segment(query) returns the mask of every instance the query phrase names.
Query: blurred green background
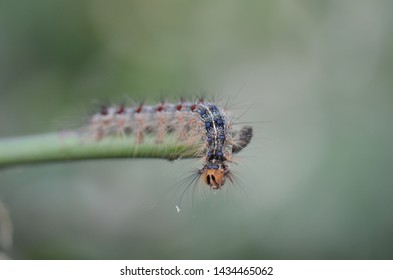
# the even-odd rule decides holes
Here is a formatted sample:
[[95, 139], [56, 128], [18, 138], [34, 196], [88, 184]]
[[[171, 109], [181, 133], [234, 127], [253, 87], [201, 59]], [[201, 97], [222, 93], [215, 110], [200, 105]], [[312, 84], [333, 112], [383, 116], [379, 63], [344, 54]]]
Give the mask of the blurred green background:
[[393, 259], [393, 54], [393, 1], [344, 0], [322, 1], [299, 0], [239, 1], [160, 1], [0, 0], [0, 137], [20, 136], [74, 128], [83, 123], [97, 101], [115, 102], [140, 98], [155, 102], [162, 96], [174, 99], [186, 93], [190, 96], [205, 91], [224, 103], [229, 99], [234, 112], [243, 115], [241, 122], [252, 122], [256, 135], [249, 147], [239, 155], [238, 182], [222, 191], [208, 194], [202, 199], [189, 197], [182, 202], [184, 210], [176, 214], [176, 184], [198, 165], [194, 160], [171, 162], [160, 160], [116, 160], [50, 164], [0, 170], [0, 199], [7, 206], [14, 224], [14, 242], [10, 257], [21, 259]]

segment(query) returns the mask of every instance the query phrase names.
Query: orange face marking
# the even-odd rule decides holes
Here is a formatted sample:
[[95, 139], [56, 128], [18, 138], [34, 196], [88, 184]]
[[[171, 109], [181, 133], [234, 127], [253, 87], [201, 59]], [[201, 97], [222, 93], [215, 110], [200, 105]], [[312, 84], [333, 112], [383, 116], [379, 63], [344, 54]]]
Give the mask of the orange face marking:
[[223, 185], [224, 185], [226, 177], [225, 176], [225, 172], [223, 168], [218, 168], [220, 169], [207, 169], [203, 172], [203, 176], [206, 184], [210, 186], [211, 188], [220, 190]]

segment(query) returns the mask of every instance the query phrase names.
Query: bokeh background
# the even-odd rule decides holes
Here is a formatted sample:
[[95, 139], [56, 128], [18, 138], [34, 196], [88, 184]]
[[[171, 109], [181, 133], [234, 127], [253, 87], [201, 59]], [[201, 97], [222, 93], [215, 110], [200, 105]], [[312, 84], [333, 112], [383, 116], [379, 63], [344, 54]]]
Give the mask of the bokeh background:
[[82, 124], [97, 102], [110, 102], [138, 98], [156, 102], [163, 96], [172, 100], [184, 94], [191, 96], [204, 92], [224, 102], [229, 100], [234, 112], [243, 115], [240, 121], [254, 125], [255, 137], [249, 147], [239, 155], [238, 182], [219, 192], [184, 200], [182, 212], [176, 213], [176, 185], [197, 163], [192, 160], [170, 162], [163, 160], [108, 160], [20, 167], [0, 171], [0, 200], [8, 207], [14, 226], [14, 242], [9, 257], [19, 259], [393, 259], [393, 253], [393, 14], [393, 1], [335, 0], [330, 1], [292, 0], [245, 1], [225, 0], [218, 1], [34, 0], [0, 0], [0, 137], [11, 137], [50, 132], [77, 127]]

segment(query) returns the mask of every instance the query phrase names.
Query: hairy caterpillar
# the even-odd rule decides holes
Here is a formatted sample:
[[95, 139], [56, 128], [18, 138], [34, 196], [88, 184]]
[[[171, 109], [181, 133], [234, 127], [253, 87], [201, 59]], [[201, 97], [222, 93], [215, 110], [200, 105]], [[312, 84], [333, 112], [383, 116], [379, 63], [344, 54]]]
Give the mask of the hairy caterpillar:
[[155, 134], [155, 143], [162, 144], [167, 135], [173, 135], [178, 141], [192, 145], [198, 144], [200, 146], [195, 156], [203, 158], [203, 166], [196, 172], [196, 178], [200, 177], [211, 189], [220, 190], [227, 180], [233, 181], [229, 165], [233, 160], [233, 153], [238, 153], [250, 143], [252, 136], [252, 126], [245, 126], [239, 130], [235, 130], [229, 113], [223, 108], [211, 102], [200, 99], [194, 102], [183, 101], [176, 103], [161, 102], [155, 105], [148, 105], [141, 103], [136, 106], [127, 107], [123, 105], [110, 107], [102, 106], [100, 111], [91, 116], [89, 124], [85, 129], [88, 135], [97, 141], [109, 135], [117, 135], [123, 137], [134, 135], [136, 144], [143, 143], [145, 134]]

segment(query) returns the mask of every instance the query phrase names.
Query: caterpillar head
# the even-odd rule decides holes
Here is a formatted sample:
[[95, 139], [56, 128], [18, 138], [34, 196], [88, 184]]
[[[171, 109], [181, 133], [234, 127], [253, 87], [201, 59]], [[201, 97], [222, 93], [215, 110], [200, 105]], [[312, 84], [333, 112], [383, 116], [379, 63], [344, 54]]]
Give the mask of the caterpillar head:
[[217, 162], [217, 160], [212, 160], [207, 163], [200, 171], [203, 178], [203, 179], [207, 185], [209, 185], [211, 189], [220, 190], [224, 184], [227, 178], [231, 181], [232, 181], [231, 174], [226, 164], [221, 162]]

